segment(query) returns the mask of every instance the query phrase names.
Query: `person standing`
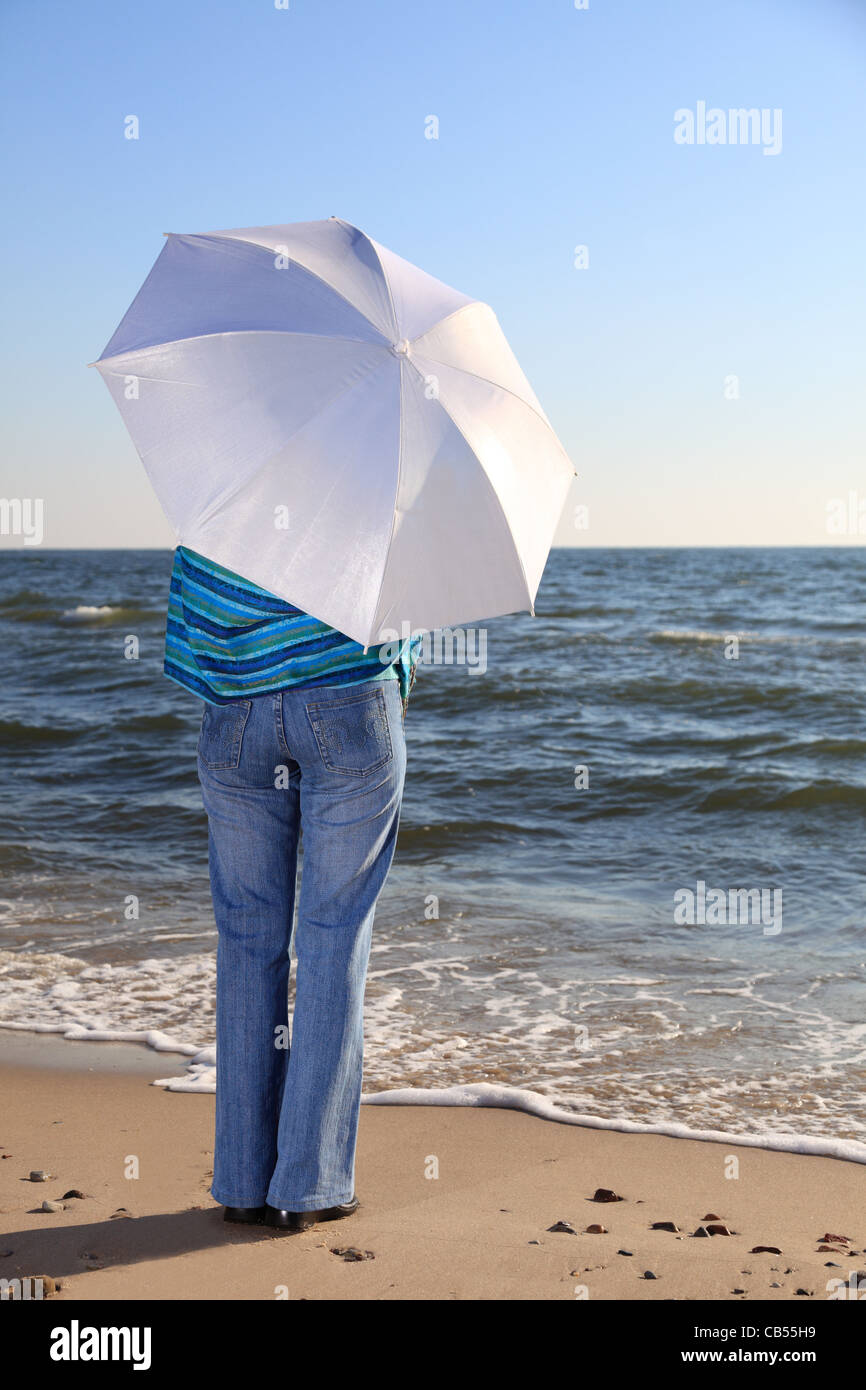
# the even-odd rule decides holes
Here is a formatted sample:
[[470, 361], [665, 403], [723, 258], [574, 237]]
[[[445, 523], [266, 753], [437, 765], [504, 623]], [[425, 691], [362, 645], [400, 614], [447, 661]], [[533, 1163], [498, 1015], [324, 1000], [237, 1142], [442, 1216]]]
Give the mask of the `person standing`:
[[[225, 1208], [224, 1219], [295, 1232], [357, 1210], [354, 1170], [363, 1067], [363, 1000], [375, 907], [394, 856], [406, 768], [405, 717], [419, 654], [420, 638], [369, 650], [240, 576], [180, 545], [175, 551], [168, 605], [164, 673], [205, 701], [198, 743], [198, 772], [209, 831], [209, 874], [217, 930], [216, 1097], [213, 1198]], [[288, 984], [292, 943], [298, 958], [295, 1003], [289, 1042]]]

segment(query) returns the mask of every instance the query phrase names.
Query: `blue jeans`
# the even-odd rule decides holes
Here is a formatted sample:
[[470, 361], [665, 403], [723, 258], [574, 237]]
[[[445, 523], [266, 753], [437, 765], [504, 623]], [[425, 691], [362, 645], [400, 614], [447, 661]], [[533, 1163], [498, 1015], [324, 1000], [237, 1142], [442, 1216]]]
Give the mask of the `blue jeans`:
[[[391, 864], [397, 835], [406, 759], [399, 681], [389, 678], [357, 685], [286, 689], [219, 706], [205, 705], [199, 740], [199, 777], [209, 824], [209, 869], [217, 929], [216, 1102], [213, 1196], [222, 1205], [308, 1211], [340, 1204], [352, 1199], [363, 1058], [363, 999], [375, 905]], [[299, 841], [303, 834], [302, 866], [294, 944], [298, 962], [290, 1047], [288, 1028], [288, 987]]]

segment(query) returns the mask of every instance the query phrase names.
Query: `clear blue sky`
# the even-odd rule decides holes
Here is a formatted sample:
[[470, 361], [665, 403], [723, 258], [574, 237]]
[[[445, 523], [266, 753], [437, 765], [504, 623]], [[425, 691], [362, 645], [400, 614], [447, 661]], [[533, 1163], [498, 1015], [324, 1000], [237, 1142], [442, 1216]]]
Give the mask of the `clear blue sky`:
[[[858, 0], [590, 0], [586, 11], [565, 0], [442, 0], [434, 5], [378, 0], [291, 0], [287, 11], [266, 0], [90, 0], [84, 5], [5, 0], [2, 8], [6, 299], [2, 381], [5, 398], [0, 495], [44, 497], [47, 545], [171, 545], [173, 540], [110, 396], [88, 363], [99, 355], [162, 246], [162, 234], [341, 216], [437, 276], [492, 306], [580, 474], [572, 502], [588, 506], [589, 529], [575, 532], [570, 502], [558, 540], [588, 544], [827, 544], [826, 503], [854, 491], [866, 510], [863, 413], [866, 54], [866, 6]], [[767, 156], [760, 145], [675, 143], [674, 111], [707, 107], [782, 109], [782, 151]], [[140, 140], [124, 139], [125, 116], [140, 120]], [[578, 244], [589, 246], [589, 268], [572, 265]], [[439, 140], [424, 139], [429, 115], [439, 117]], [[740, 399], [725, 399], [728, 376], [738, 377]]]

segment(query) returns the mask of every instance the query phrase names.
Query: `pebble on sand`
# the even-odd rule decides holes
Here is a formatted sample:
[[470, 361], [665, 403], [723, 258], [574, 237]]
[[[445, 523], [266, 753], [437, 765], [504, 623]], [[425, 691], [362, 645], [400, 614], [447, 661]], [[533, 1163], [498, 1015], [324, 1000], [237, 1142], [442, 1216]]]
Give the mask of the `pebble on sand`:
[[49, 1180], [51, 1176], [46, 1170], [31, 1170], [29, 1174], [29, 1180], [32, 1182], [44, 1182]]
[[767, 1245], [759, 1245], [751, 1249], [749, 1253], [770, 1253], [776, 1255], [780, 1255], [782, 1252], [780, 1248]]
[[612, 1189], [597, 1188], [591, 1200], [595, 1202], [609, 1203], [612, 1202], [618, 1202], [626, 1200]]
[[331, 1252], [348, 1262], [355, 1262], [375, 1258], [374, 1252], [368, 1251], [363, 1251], [354, 1247], [344, 1247], [340, 1248], [332, 1248]]
[[597, 1224], [592, 1224], [587, 1227], [585, 1233], [600, 1234], [608, 1233], [608, 1230], [603, 1225]]
[[553, 1226], [547, 1228], [548, 1232], [555, 1233], [561, 1233], [576, 1234], [575, 1230], [569, 1222], [562, 1220], [556, 1222]]
[[660, 1221], [652, 1223], [650, 1229], [666, 1231], [674, 1233], [678, 1232], [680, 1228], [672, 1221]]
[[46, 1212], [53, 1213], [61, 1212], [66, 1209], [63, 1201], [51, 1201], [47, 1199], [43, 1201], [41, 1209]]

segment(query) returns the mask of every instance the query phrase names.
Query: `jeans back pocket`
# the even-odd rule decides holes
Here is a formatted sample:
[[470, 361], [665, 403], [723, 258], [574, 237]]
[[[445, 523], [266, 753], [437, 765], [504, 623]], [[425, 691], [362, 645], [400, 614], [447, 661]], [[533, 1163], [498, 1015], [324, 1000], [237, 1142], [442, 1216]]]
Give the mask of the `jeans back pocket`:
[[356, 776], [365, 776], [380, 768], [392, 758], [393, 750], [383, 689], [379, 685], [376, 689], [325, 701], [312, 701], [306, 705], [307, 716], [313, 731], [322, 761], [329, 771]]
[[210, 769], [234, 769], [239, 767], [244, 730], [252, 707], [251, 700], [239, 700], [223, 705], [205, 704], [199, 736], [198, 753], [203, 763]]

